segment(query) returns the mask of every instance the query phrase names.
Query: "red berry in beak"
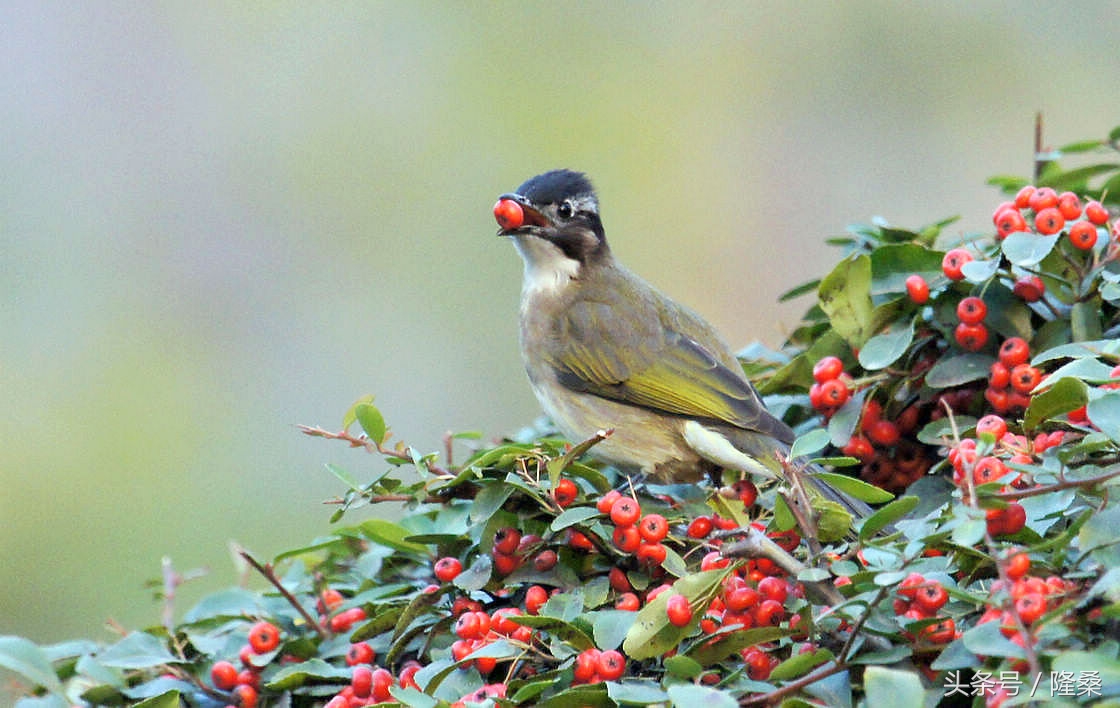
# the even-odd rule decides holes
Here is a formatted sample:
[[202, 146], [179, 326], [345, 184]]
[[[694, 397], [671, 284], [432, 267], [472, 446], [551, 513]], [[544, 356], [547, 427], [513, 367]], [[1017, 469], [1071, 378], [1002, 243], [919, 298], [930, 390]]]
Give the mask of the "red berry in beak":
[[521, 206], [516, 202], [510, 199], [502, 199], [496, 203], [493, 210], [496, 221], [502, 230], [509, 230], [516, 229], [522, 226], [524, 222], [524, 212]]

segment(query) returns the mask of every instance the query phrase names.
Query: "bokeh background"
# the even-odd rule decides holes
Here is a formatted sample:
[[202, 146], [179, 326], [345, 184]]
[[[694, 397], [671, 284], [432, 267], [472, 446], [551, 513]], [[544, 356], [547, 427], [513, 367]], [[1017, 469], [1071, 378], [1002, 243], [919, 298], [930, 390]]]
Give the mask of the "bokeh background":
[[875, 214], [910, 227], [960, 213], [960, 230], [983, 228], [1000, 196], [983, 182], [992, 173], [1029, 174], [1034, 111], [1043, 110], [1053, 143], [1103, 136], [1120, 121], [1120, 6], [1116, 2], [770, 3], [63, 3], [0, 3], [0, 631], [47, 642], [81, 635], [109, 639], [105, 620], [145, 627], [160, 616], [144, 581], [157, 577], [163, 555], [182, 571], [207, 566], [210, 574], [181, 590], [180, 612], [202, 593], [237, 581], [226, 547], [231, 538], [266, 557], [327, 532], [329, 509], [320, 502], [343, 491], [322, 463], [341, 464], [360, 477], [381, 469], [375, 458], [297, 433], [297, 422], [335, 427], [354, 398], [373, 392], [397, 436], [426, 451], [438, 449], [443, 431], [477, 430], [489, 437], [515, 430], [538, 412], [520, 369], [515, 339], [520, 260], [496, 234], [490, 208], [496, 196], [543, 169], [562, 166], [588, 170], [598, 186], [615, 254], [673, 296], [703, 312], [735, 343], [779, 344], [807, 302], [776, 305], [779, 292], [823, 273], [836, 256], [823, 239]]

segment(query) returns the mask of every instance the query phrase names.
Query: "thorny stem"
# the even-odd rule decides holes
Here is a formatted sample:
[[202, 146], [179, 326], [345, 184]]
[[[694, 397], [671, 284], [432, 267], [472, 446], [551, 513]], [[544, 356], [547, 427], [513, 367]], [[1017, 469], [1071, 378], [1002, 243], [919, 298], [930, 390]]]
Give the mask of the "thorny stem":
[[242, 550], [238, 554], [272, 584], [280, 593], [300, 614], [322, 639], [326, 639], [329, 635], [323, 627], [282, 584], [276, 575], [272, 564], [262, 564], [246, 551]]

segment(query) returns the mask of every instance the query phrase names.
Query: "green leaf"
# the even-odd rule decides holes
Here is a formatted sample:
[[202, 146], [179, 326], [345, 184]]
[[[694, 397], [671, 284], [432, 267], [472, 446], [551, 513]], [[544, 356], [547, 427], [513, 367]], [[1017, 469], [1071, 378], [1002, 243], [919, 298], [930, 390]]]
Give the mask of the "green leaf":
[[602, 649], [614, 649], [620, 646], [637, 617], [637, 612], [621, 610], [602, 610], [587, 614], [592, 621], [593, 635], [596, 645]]
[[456, 576], [452, 582], [457, 587], [468, 592], [480, 590], [489, 582], [492, 572], [492, 555], [488, 553], [480, 553], [471, 564]]
[[380, 411], [370, 403], [363, 403], [354, 407], [354, 414], [359, 424], [370, 440], [379, 445], [385, 441], [388, 428]]
[[[1068, 675], [1079, 677], [1093, 674], [1100, 679], [1100, 696], [1113, 696], [1120, 695], [1120, 662], [1115, 655], [1109, 656], [1103, 648], [1093, 652], [1070, 650], [1058, 652], [1053, 660], [1053, 671], [1068, 672]], [[1115, 652], [1115, 642], [1111, 651]]]
[[1021, 659], [1026, 657], [1023, 648], [1011, 641], [1002, 634], [1000, 628], [1000, 622], [993, 621], [980, 624], [965, 631], [962, 636], [963, 643], [967, 649], [975, 654], [989, 656], [1008, 657]]
[[321, 659], [313, 658], [307, 661], [283, 666], [279, 670], [266, 685], [269, 690], [278, 691], [285, 691], [300, 687], [312, 680], [336, 683], [349, 683], [352, 671], [348, 668], [336, 667]]
[[1110, 438], [1113, 442], [1120, 443], [1120, 393], [1111, 392], [1089, 402], [1087, 412], [1089, 419], [1099, 430]]
[[961, 267], [961, 271], [967, 281], [971, 283], [984, 283], [991, 279], [998, 270], [1000, 263], [998, 259], [993, 259], [989, 260], [975, 260], [967, 262]]
[[967, 353], [954, 356], [942, 357], [926, 374], [926, 384], [932, 388], [938, 389], [955, 387], [972, 381], [986, 379], [989, 375], [990, 366], [996, 360], [990, 355], [975, 353]]
[[825, 448], [830, 443], [830, 437], [827, 431], [823, 429], [817, 428], [798, 437], [793, 443], [790, 450], [790, 457], [795, 459], [799, 457], [807, 456], [815, 453]]
[[[681, 654], [677, 654], [662, 661], [667, 673], [672, 676], [685, 679], [690, 681], [695, 679], [704, 673], [704, 667], [692, 658]], [[669, 694], [672, 696], [671, 689]]]
[[1094, 358], [1085, 357], [1075, 359], [1056, 369], [1047, 376], [1046, 385], [1051, 384], [1059, 379], [1068, 377], [1091, 383], [1103, 383], [1111, 380], [1111, 367]]
[[829, 318], [833, 330], [853, 346], [858, 347], [864, 343], [872, 318], [873, 306], [870, 293], [871, 271], [870, 258], [862, 255], [843, 260], [822, 280], [818, 289], [819, 305]]
[[369, 519], [356, 527], [357, 531], [367, 538], [380, 544], [399, 551], [427, 555], [427, 547], [404, 540], [412, 534], [404, 528], [390, 521], [382, 519]]
[[1039, 264], [1053, 249], [1060, 235], [1041, 236], [1028, 231], [1009, 234], [1003, 241], [1001, 247], [1003, 253], [1012, 264], [1025, 268], [1030, 268]]
[[134, 704], [133, 708], [179, 708], [181, 704], [180, 699], [180, 692], [177, 690], [170, 690], [160, 695], [152, 697]]
[[218, 617], [238, 617], [255, 614], [260, 611], [259, 596], [252, 592], [238, 588], [234, 588], [215, 593], [205, 597], [184, 615], [184, 622], [189, 624]]
[[677, 645], [699, 621], [701, 613], [695, 611], [693, 620], [687, 627], [677, 627], [669, 623], [666, 610], [669, 597], [675, 594], [684, 595], [695, 608], [713, 597], [719, 585], [731, 570], [728, 568], [705, 571], [685, 576], [674, 583], [671, 590], [663, 592], [639, 611], [623, 643], [623, 651], [632, 658], [640, 660], [659, 656]]
[[62, 693], [62, 686], [44, 650], [26, 638], [15, 636], [0, 636], [0, 666], [22, 675], [34, 686], [41, 686], [53, 693]]
[[631, 705], [648, 706], [665, 702], [668, 696], [657, 684], [649, 680], [629, 679], [619, 682], [612, 681], [606, 683], [608, 696], [617, 703], [623, 705]]
[[881, 530], [889, 526], [905, 516], [919, 505], [920, 498], [916, 496], [905, 496], [897, 499], [884, 506], [865, 519], [859, 529], [859, 538], [863, 541], [868, 540]]
[[346, 470], [334, 464], [328, 463], [325, 466], [327, 470], [351, 489], [355, 491], [360, 491], [362, 487], [352, 475]]
[[769, 679], [773, 681], [783, 681], [803, 676], [818, 666], [834, 658], [833, 653], [827, 649], [816, 649], [818, 650], [803, 653], [795, 654], [779, 664], [771, 671]]
[[873, 295], [881, 295], [905, 292], [905, 279], [911, 275], [916, 274], [923, 276], [928, 282], [943, 277], [941, 265], [944, 254], [914, 243], [884, 244], [870, 253], [871, 267], [873, 275], [871, 290]]
[[1065, 171], [1060, 171], [1053, 175], [1047, 175], [1038, 180], [1037, 187], [1047, 186], [1059, 191], [1081, 187], [1092, 178], [1102, 174], [1106, 174], [1120, 168], [1120, 164], [1114, 163], [1100, 163]]
[[869, 371], [875, 371], [883, 369], [896, 361], [907, 351], [913, 340], [913, 329], [909, 319], [894, 325], [888, 332], [876, 335], [868, 339], [860, 351], [858, 356], [859, 364]]
[[825, 482], [830, 486], [848, 495], [871, 504], [880, 504], [888, 502], [894, 499], [894, 495], [880, 488], [853, 477], [847, 475], [825, 472], [817, 472], [813, 476]]
[[355, 401], [346, 412], [343, 417], [342, 424], [342, 429], [346, 431], [353, 423], [357, 421], [356, 409], [359, 405], [370, 404], [375, 400], [373, 394], [366, 394]]
[[1070, 315], [1072, 334], [1074, 341], [1086, 341], [1099, 339], [1102, 333], [1101, 326], [1101, 302], [1099, 297], [1095, 297], [1087, 301], [1079, 301], [1074, 303]]
[[[1066, 377], [1060, 379], [1046, 390], [1033, 396], [1027, 409], [1024, 414], [1023, 425], [1025, 432], [1033, 431], [1041, 424], [1057, 415], [1068, 412], [1086, 404], [1088, 400], [1088, 387], [1080, 380]], [[1048, 383], [1053, 379], [1047, 379]]]
[[1078, 546], [1081, 551], [1091, 553], [1096, 561], [1107, 567], [1116, 567], [1120, 562], [1120, 535], [1117, 531], [1120, 527], [1120, 505], [1113, 504], [1106, 507], [1088, 519], [1081, 529], [1078, 536]]
[[899, 670], [878, 666], [868, 666], [864, 673], [864, 687], [867, 704], [871, 706], [922, 706], [925, 702], [925, 694], [920, 677], [915, 672]]
[[738, 702], [726, 691], [704, 686], [689, 684], [679, 684], [671, 686], [667, 689], [668, 696], [674, 706], [683, 707], [726, 708], [737, 708]]
[[117, 668], [132, 669], [148, 668], [182, 662], [170, 652], [159, 638], [145, 632], [132, 632], [117, 643], [108, 647], [98, 654], [97, 659], [103, 665]]
[[566, 510], [553, 519], [550, 528], [553, 532], [557, 532], [572, 526], [584, 523], [590, 519], [597, 517], [599, 513], [595, 507], [574, 507]]
[[789, 634], [787, 630], [776, 627], [755, 627], [748, 629], [735, 629], [717, 636], [714, 642], [702, 642], [689, 650], [688, 655], [704, 666], [709, 666], [737, 654], [745, 647], [777, 640]]
[[490, 483], [481, 486], [483, 487], [474, 498], [468, 517], [472, 524], [485, 524], [506, 502], [514, 490], [512, 486], [504, 484]]

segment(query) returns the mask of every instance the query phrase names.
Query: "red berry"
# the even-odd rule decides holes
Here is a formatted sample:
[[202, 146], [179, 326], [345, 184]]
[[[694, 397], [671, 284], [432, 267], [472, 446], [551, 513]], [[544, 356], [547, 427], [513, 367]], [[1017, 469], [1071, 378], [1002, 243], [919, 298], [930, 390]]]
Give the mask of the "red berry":
[[968, 324], [978, 324], [985, 319], [987, 312], [987, 306], [981, 298], [974, 296], [970, 296], [962, 299], [959, 303], [957, 309], [957, 314], [959, 321]]
[[213, 664], [210, 671], [210, 675], [213, 686], [220, 690], [227, 691], [233, 689], [237, 684], [238, 670], [230, 661], [218, 661]]
[[274, 650], [280, 645], [280, 631], [276, 626], [267, 621], [263, 621], [256, 624], [250, 629], [248, 639], [249, 643], [252, 647], [254, 652], [258, 654], [264, 654]]
[[997, 213], [995, 223], [997, 231], [997, 237], [1000, 241], [1013, 233], [1028, 231], [1026, 220], [1016, 208], [1005, 208]]
[[784, 603], [788, 596], [788, 587], [787, 583], [784, 579], [771, 576], [762, 579], [758, 584], [758, 591], [764, 599], [774, 600], [780, 603]]
[[1068, 237], [1072, 245], [1079, 250], [1092, 250], [1096, 244], [1098, 238], [1097, 227], [1089, 221], [1078, 221], [1072, 225], [1068, 232]]
[[755, 622], [759, 626], [778, 626], [785, 617], [785, 609], [781, 602], [771, 599], [765, 599], [752, 610], [751, 615]]
[[363, 665], [353, 666], [351, 681], [351, 687], [355, 696], [359, 698], [369, 698], [372, 688], [373, 671], [371, 667]]
[[1046, 601], [1042, 594], [1038, 593], [1029, 593], [1017, 599], [1015, 603], [1015, 608], [1021, 619], [1025, 624], [1029, 625], [1035, 622], [1045, 613], [1046, 607]]
[[677, 627], [683, 627], [688, 625], [692, 621], [693, 614], [687, 597], [679, 594], [675, 594], [668, 598], [666, 612], [670, 623]]
[[989, 433], [998, 441], [1007, 433], [1008, 427], [1006, 421], [999, 415], [990, 414], [981, 418], [976, 425], [976, 431], [978, 434]]
[[521, 533], [517, 529], [510, 527], [505, 527], [500, 529], [496, 532], [492, 549], [496, 553], [510, 555], [514, 554], [517, 550], [521, 540]]
[[662, 515], [656, 514], [648, 514], [642, 517], [638, 525], [638, 529], [642, 539], [648, 542], [659, 542], [667, 536], [668, 532], [668, 522]]
[[610, 517], [612, 522], [618, 526], [630, 526], [636, 523], [641, 515], [641, 511], [639, 503], [634, 498], [630, 497], [622, 496], [613, 503], [610, 512]]
[[561, 478], [557, 484], [556, 488], [552, 491], [552, 495], [558, 506], [565, 508], [575, 501], [578, 495], [579, 490], [575, 482], [567, 478]]
[[632, 525], [626, 526], [617, 526], [612, 535], [612, 541], [617, 548], [627, 553], [632, 553], [638, 550], [641, 544], [641, 537], [640, 533], [636, 527]]
[[1005, 571], [1008, 577], [1012, 580], [1017, 580], [1025, 576], [1030, 568], [1031, 562], [1027, 553], [1020, 552], [1011, 556], [1007, 561]]
[[667, 548], [661, 542], [643, 542], [639, 546], [636, 552], [636, 558], [641, 565], [651, 568], [660, 566], [665, 560], [667, 556]]
[[900, 436], [900, 432], [898, 426], [893, 422], [889, 420], [879, 420], [868, 426], [864, 426], [864, 433], [871, 442], [881, 447], [891, 447], [898, 443]]
[[1015, 197], [1014, 204], [1016, 207], [1021, 209], [1030, 207], [1030, 199], [1034, 196], [1036, 189], [1033, 185], [1026, 185], [1019, 190]]
[[955, 339], [959, 346], [968, 351], [978, 351], [984, 347], [987, 342], [989, 334], [987, 328], [982, 324], [967, 324], [962, 322], [955, 328]]
[[1029, 206], [1036, 214], [1044, 209], [1056, 207], [1058, 203], [1058, 194], [1052, 189], [1047, 187], [1037, 188], [1029, 201]]
[[612, 489], [597, 500], [596, 507], [599, 512], [605, 514], [609, 514], [611, 507], [616, 500], [622, 496], [621, 492], [616, 489]]
[[1059, 195], [1057, 207], [1062, 215], [1067, 221], [1080, 218], [1082, 209], [1080, 200], [1075, 193], [1066, 191]]
[[961, 267], [974, 259], [970, 252], [962, 248], [949, 250], [945, 255], [942, 262], [942, 268], [943, 272], [950, 280], [957, 281], [964, 279]]
[[327, 614], [336, 609], [343, 603], [344, 598], [338, 590], [331, 588], [326, 588], [320, 593], [319, 604], [319, 609], [323, 614]]
[[258, 692], [253, 686], [245, 684], [239, 684], [233, 691], [236, 705], [240, 708], [255, 708], [258, 702]]
[[912, 599], [916, 598], [919, 591], [926, 581], [922, 574], [915, 572], [910, 572], [900, 583], [898, 587], [898, 591], [900, 595], [906, 598]]
[[598, 649], [592, 648], [584, 651], [577, 655], [573, 669], [575, 679], [580, 682], [590, 682], [594, 676], [598, 673], [598, 661], [600, 653]]
[[611, 588], [622, 593], [633, 591], [633, 587], [625, 571], [621, 568], [613, 565], [609, 572], [608, 577]]
[[923, 639], [934, 644], [944, 644], [953, 641], [956, 637], [956, 633], [955, 620], [948, 618], [934, 624], [928, 625], [921, 630], [920, 634]]
[[524, 602], [526, 611], [531, 615], [538, 615], [540, 609], [547, 601], [549, 597], [548, 591], [543, 587], [539, 585], [533, 585], [527, 590]]
[[713, 526], [712, 520], [708, 517], [702, 516], [693, 520], [689, 525], [687, 531], [687, 535], [691, 538], [698, 539], [707, 537], [711, 533]]
[[574, 549], [578, 550], [591, 552], [596, 550], [595, 544], [589, 539], [587, 535], [574, 529], [569, 529], [567, 540], [569, 546]]
[[384, 702], [388, 701], [392, 698], [390, 691], [393, 681], [392, 674], [387, 670], [383, 668], [377, 668], [372, 672], [370, 697], [376, 702]]
[[726, 593], [724, 602], [727, 609], [733, 612], [742, 612], [749, 609], [757, 604], [761, 599], [761, 595], [759, 591], [749, 586], [745, 585]]
[[616, 601], [615, 606], [616, 609], [628, 611], [637, 611], [641, 605], [639, 598], [634, 592], [627, 592], [620, 595]]
[[462, 564], [457, 558], [451, 557], [442, 557], [436, 561], [433, 567], [433, 571], [436, 578], [442, 582], [450, 582], [462, 572]]
[[819, 383], [823, 383], [830, 380], [836, 379], [843, 371], [843, 362], [837, 356], [825, 356], [816, 363], [813, 368], [813, 377]]
[[1036, 213], [1035, 218], [1035, 230], [1039, 233], [1045, 235], [1051, 235], [1060, 232], [1065, 224], [1065, 219], [1056, 207], [1048, 207]]
[[1089, 201], [1085, 208], [1085, 218], [1095, 225], [1101, 226], [1107, 223], [1109, 216], [1107, 209], [1098, 201]]
[[914, 599], [915, 605], [928, 616], [932, 616], [943, 606], [947, 603], [949, 597], [947, 591], [940, 583], [930, 582], [921, 587]]
[[615, 650], [607, 650], [599, 653], [597, 660], [597, 671], [600, 677], [604, 680], [611, 681], [620, 678], [625, 671], [626, 663], [624, 656], [619, 652]]
[[999, 362], [1009, 369], [1011, 369], [1018, 365], [1025, 363], [1029, 360], [1030, 354], [1029, 346], [1025, 340], [1019, 337], [1010, 337], [1001, 344], [998, 354]]
[[1008, 470], [1006, 466], [999, 458], [992, 456], [986, 456], [979, 459], [975, 464], [973, 470], [973, 479], [976, 484], [985, 484], [995, 482], [1007, 474]]
[[1018, 297], [1026, 302], [1036, 302], [1040, 300], [1045, 291], [1045, 284], [1039, 276], [1033, 275], [1027, 275], [1016, 280], [1013, 286], [1013, 293]]
[[1023, 394], [1029, 394], [1041, 381], [1041, 373], [1037, 368], [1025, 363], [1016, 366], [1012, 369], [1011, 376], [1011, 387], [1016, 391]]
[[547, 572], [556, 566], [558, 562], [558, 554], [553, 549], [546, 549], [539, 552], [533, 559], [533, 566], [536, 571], [541, 572]]
[[508, 199], [502, 199], [495, 204], [493, 211], [495, 219], [502, 230], [510, 230], [520, 228], [524, 223], [524, 212], [521, 206], [515, 201]]
[[825, 381], [820, 384], [820, 395], [822, 408], [829, 409], [835, 409], [840, 407], [847, 401], [850, 396], [850, 392], [847, 385], [840, 378]]
[[376, 653], [367, 642], [352, 643], [347, 652], [346, 659], [346, 665], [353, 666], [363, 664], [371, 664], [375, 658]]
[[733, 485], [733, 489], [745, 507], [753, 506], [758, 497], [758, 488], [749, 480], [744, 479], [738, 481]]
[[493, 568], [499, 575], [504, 576], [508, 575], [516, 570], [521, 564], [521, 558], [515, 555], [505, 554], [494, 551], [492, 555]]
[[906, 278], [905, 285], [909, 298], [915, 303], [920, 305], [928, 302], [930, 294], [930, 289], [927, 281], [921, 275], [913, 274]]

